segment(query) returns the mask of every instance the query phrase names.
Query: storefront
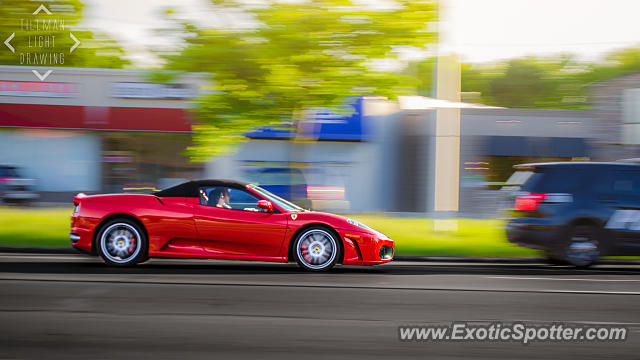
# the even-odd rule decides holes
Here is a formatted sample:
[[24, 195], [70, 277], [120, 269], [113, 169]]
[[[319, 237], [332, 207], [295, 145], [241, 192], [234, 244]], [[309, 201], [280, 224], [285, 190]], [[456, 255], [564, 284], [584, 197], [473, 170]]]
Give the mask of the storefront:
[[202, 167], [190, 163], [185, 151], [191, 143], [191, 128], [193, 120], [188, 111], [188, 100], [197, 95], [204, 83], [203, 74], [186, 74], [170, 84], [151, 83], [144, 72], [128, 70], [58, 68], [43, 82], [34, 79], [29, 69], [16, 66], [0, 66], [0, 163], [17, 166], [27, 176], [37, 180], [36, 189], [41, 192], [112, 192], [127, 189], [157, 188], [183, 179], [199, 176]]

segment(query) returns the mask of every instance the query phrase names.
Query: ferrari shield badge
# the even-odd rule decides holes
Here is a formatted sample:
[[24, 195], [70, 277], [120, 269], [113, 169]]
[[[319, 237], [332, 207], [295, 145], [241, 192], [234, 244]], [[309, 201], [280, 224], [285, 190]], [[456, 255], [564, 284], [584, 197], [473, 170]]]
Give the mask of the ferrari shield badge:
[[291, 214], [291, 216], [292, 220], [296, 220], [297, 218], [297, 214]]

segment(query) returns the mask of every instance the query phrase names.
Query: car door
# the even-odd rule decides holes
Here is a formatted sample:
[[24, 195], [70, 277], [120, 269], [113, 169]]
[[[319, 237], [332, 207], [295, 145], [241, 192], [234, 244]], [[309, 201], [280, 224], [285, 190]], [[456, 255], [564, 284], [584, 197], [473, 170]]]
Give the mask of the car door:
[[616, 171], [610, 171], [603, 175], [602, 188], [603, 191], [599, 193], [597, 200], [607, 209], [606, 213], [610, 214], [605, 226], [609, 231], [615, 240], [615, 247], [623, 250], [640, 251], [640, 171], [636, 170], [620, 170]]
[[243, 189], [216, 186], [200, 188], [200, 204], [195, 205], [194, 211], [197, 230], [205, 251], [212, 255], [218, 255], [223, 258], [228, 257], [272, 257], [279, 256], [284, 239], [287, 225], [287, 218], [285, 214], [274, 212], [268, 212], [257, 207], [257, 201], [261, 199]]

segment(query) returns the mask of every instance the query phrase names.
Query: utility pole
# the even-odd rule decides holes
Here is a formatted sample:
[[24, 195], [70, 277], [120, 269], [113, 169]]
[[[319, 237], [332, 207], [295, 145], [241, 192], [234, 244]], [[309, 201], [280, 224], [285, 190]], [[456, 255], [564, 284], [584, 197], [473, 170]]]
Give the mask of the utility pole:
[[[435, 124], [435, 145], [433, 148], [435, 153], [431, 158], [434, 163], [433, 185], [433, 211], [438, 212], [457, 212], [459, 208], [459, 180], [460, 158], [460, 108], [437, 108]], [[460, 102], [461, 83], [460, 61], [457, 55], [450, 53], [442, 46], [447, 36], [443, 21], [446, 17], [446, 7], [441, 0], [439, 8], [439, 15], [438, 34], [439, 38], [436, 77], [436, 98], [453, 102]]]

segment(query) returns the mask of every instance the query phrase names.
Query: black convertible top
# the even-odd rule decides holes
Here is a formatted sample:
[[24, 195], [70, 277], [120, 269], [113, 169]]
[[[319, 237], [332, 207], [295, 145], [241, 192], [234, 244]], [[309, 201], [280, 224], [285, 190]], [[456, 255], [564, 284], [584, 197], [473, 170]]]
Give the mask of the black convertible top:
[[234, 180], [218, 179], [204, 179], [202, 180], [193, 180], [159, 191], [153, 193], [153, 195], [160, 197], [197, 197], [199, 196], [198, 192], [200, 187], [215, 186], [221, 186], [240, 189], [244, 189], [249, 183]]

